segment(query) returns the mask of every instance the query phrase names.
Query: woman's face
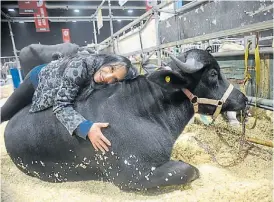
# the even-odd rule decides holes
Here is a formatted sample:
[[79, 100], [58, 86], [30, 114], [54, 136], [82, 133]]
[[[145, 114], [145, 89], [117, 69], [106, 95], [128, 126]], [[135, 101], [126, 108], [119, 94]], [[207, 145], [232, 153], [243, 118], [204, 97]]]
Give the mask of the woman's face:
[[125, 66], [121, 65], [108, 65], [101, 67], [94, 75], [94, 80], [96, 83], [103, 84], [109, 84], [120, 81], [124, 79], [127, 73], [127, 70]]

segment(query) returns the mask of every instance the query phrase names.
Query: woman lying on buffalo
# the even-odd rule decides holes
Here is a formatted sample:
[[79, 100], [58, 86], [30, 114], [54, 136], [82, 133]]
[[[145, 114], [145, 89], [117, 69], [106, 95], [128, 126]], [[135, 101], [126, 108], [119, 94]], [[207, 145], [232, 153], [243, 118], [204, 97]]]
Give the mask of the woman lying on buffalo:
[[108, 151], [108, 147], [112, 143], [102, 134], [101, 129], [108, 126], [108, 123], [98, 123], [87, 120], [80, 114], [73, 109], [73, 104], [80, 91], [84, 91], [83, 96], [79, 99], [83, 99], [90, 95], [93, 90], [97, 90], [109, 84], [134, 78], [137, 74], [136, 70], [128, 59], [122, 56], [101, 54], [96, 55], [77, 53], [76, 55], [61, 58], [54, 56], [53, 61], [46, 65], [42, 65], [34, 68], [26, 77], [20, 87], [14, 91], [5, 104], [1, 109], [1, 122], [8, 120], [21, 109], [32, 102], [30, 112], [35, 113], [53, 106], [53, 112], [57, 118], [66, 128], [70, 134], [75, 134], [85, 139], [88, 137], [96, 151], [99, 149], [103, 152]]

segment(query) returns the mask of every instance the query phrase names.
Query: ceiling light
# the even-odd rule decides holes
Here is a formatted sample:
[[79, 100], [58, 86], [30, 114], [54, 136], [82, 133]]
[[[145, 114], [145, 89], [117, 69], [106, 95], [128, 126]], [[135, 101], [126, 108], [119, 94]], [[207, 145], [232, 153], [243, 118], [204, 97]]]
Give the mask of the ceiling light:
[[121, 19], [116, 20], [119, 22], [121, 22]]
[[24, 23], [24, 21], [19, 21], [19, 23]]
[[73, 11], [79, 13], [79, 11], [80, 10], [76, 9]]
[[133, 13], [133, 10], [128, 10], [128, 13]]
[[8, 11], [12, 12], [16, 11], [12, 8], [9, 8]]

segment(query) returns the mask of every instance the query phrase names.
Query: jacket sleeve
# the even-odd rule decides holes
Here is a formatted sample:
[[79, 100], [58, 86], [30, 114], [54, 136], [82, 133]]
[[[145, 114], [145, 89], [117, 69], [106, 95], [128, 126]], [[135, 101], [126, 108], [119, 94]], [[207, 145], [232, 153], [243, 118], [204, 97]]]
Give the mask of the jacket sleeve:
[[53, 111], [57, 118], [66, 128], [71, 136], [75, 131], [75, 134], [84, 139], [86, 139], [88, 132], [90, 128], [93, 124], [92, 122], [87, 120], [80, 114], [74, 110], [73, 105], [75, 100], [78, 95], [79, 91], [82, 89], [88, 78], [88, 72], [86, 67], [82, 61], [73, 61], [69, 64], [64, 73], [62, 79], [60, 87], [57, 92], [56, 97], [54, 101]]

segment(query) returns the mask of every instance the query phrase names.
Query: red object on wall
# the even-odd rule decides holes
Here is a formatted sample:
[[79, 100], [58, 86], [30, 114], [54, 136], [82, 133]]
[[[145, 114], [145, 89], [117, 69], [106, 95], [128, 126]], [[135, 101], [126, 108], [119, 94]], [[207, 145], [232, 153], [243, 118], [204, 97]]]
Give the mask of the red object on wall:
[[37, 5], [37, 0], [31, 0], [29, 1], [18, 1], [19, 10], [19, 14], [30, 14], [37, 13], [38, 10]]
[[62, 29], [63, 42], [66, 43], [67, 42], [71, 42], [70, 37], [70, 33], [69, 29]]
[[49, 26], [48, 18], [44, 18], [44, 17], [48, 17], [47, 12], [44, 1], [43, 2], [39, 1], [39, 3], [37, 3], [38, 10], [37, 13], [34, 14], [35, 20], [36, 32], [48, 32], [50, 31]]

